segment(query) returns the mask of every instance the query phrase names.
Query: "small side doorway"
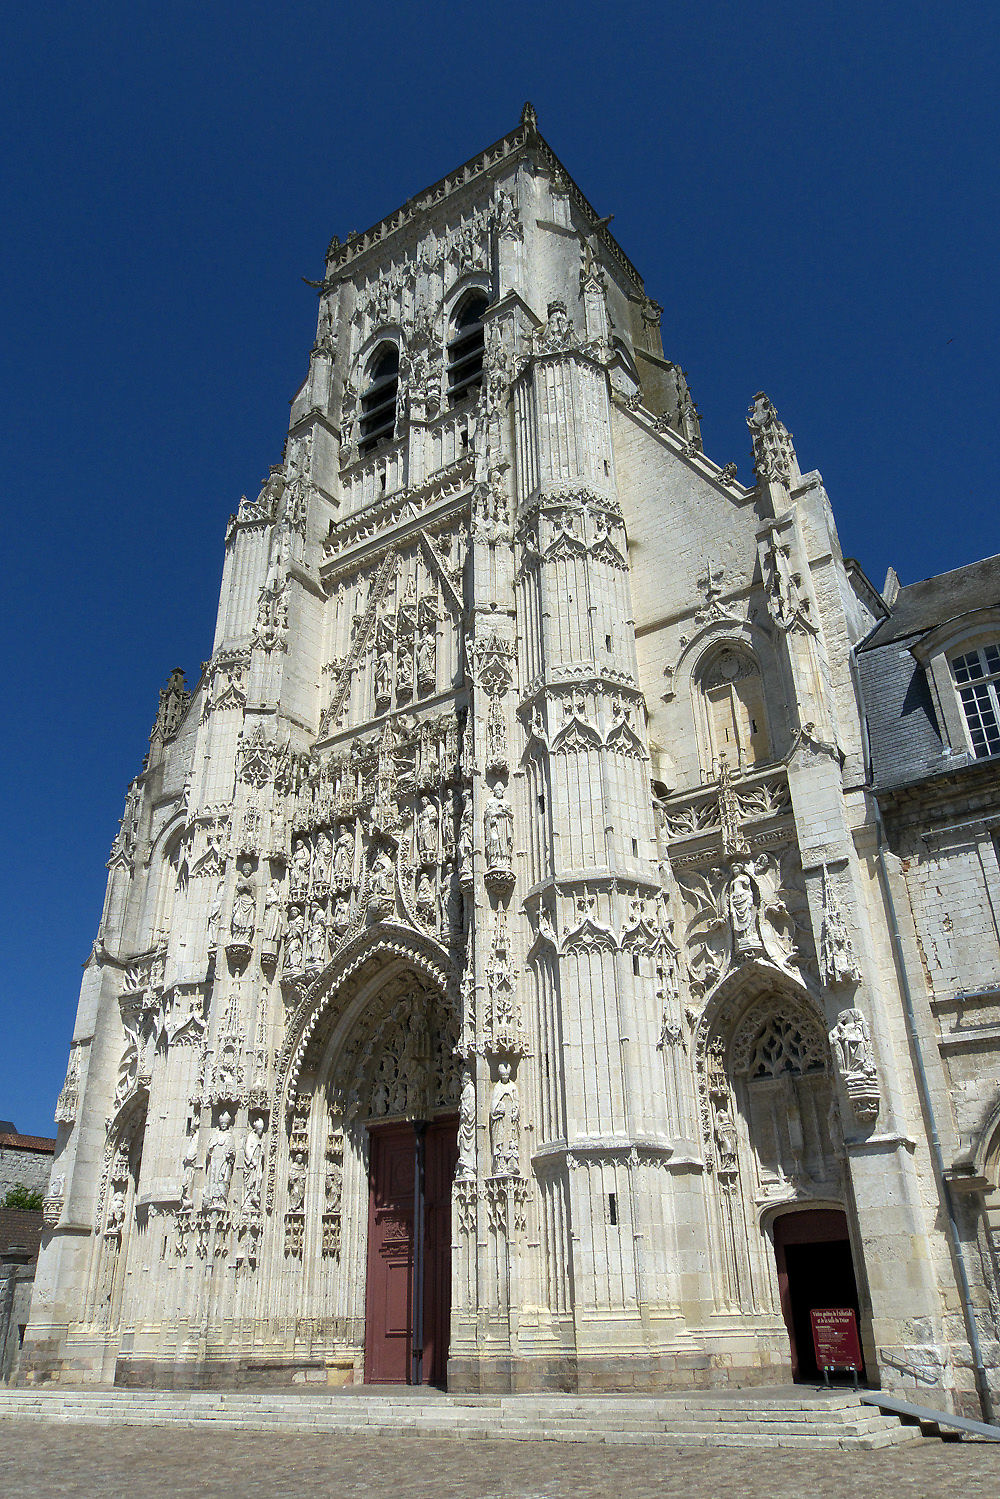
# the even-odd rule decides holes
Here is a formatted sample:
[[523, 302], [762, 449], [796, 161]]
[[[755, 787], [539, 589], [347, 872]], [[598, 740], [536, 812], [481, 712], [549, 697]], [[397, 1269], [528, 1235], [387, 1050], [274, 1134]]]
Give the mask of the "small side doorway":
[[790, 1339], [793, 1379], [797, 1382], [819, 1381], [823, 1376], [816, 1363], [810, 1318], [811, 1310], [824, 1307], [851, 1307], [854, 1311], [860, 1332], [860, 1309], [846, 1216], [841, 1210], [815, 1209], [785, 1213], [774, 1223], [774, 1243], [782, 1314]]
[[451, 1185], [457, 1159], [457, 1120], [451, 1119], [424, 1124], [405, 1123], [371, 1129], [368, 1258], [366, 1296], [365, 1383], [444, 1383], [446, 1378], [450, 1316], [451, 1254]]

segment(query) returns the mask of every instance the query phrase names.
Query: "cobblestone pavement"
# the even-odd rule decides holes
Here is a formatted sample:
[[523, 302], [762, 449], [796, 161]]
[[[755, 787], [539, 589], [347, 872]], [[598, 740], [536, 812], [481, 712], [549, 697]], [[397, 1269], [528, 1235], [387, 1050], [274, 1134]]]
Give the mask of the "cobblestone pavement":
[[111, 1429], [106, 1426], [11, 1422], [0, 1427], [0, 1494], [5, 1499], [114, 1499], [303, 1499], [352, 1499], [390, 1493], [413, 1499], [658, 1499], [761, 1495], [771, 1499], [847, 1499], [855, 1493], [871, 1499], [905, 1496], [975, 1499], [1000, 1495], [1000, 1445], [927, 1441], [875, 1452], [816, 1451], [791, 1454], [749, 1449], [616, 1448], [590, 1444], [370, 1436], [273, 1435], [175, 1428]]

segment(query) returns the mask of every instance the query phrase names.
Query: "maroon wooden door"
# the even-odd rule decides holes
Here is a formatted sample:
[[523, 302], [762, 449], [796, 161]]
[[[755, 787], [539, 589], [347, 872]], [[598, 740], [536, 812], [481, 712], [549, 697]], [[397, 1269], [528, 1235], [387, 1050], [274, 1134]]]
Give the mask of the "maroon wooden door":
[[[446, 1379], [450, 1318], [451, 1246], [451, 1185], [457, 1159], [457, 1121], [436, 1121], [420, 1131], [411, 1124], [382, 1127], [371, 1131], [368, 1266], [366, 1296], [365, 1383], [444, 1383]], [[420, 1266], [420, 1304], [415, 1293], [414, 1266]], [[422, 1329], [422, 1346], [414, 1337]]]
[[370, 1197], [366, 1304], [365, 1383], [407, 1383], [410, 1377], [413, 1318], [414, 1129], [410, 1124], [372, 1130], [370, 1150]]
[[428, 1127], [425, 1140], [424, 1204], [424, 1296], [422, 1382], [444, 1386], [446, 1382], [450, 1321], [451, 1264], [451, 1189], [458, 1157], [457, 1120], [434, 1121]]

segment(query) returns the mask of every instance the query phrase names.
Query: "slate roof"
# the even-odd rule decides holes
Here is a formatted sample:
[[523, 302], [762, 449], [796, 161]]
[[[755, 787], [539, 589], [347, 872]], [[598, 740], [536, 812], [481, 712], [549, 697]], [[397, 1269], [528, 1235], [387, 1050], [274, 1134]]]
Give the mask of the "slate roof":
[[901, 588], [888, 615], [857, 648], [857, 660], [868, 729], [872, 770], [876, 789], [900, 788], [954, 768], [955, 761], [946, 752], [945, 737], [936, 715], [926, 673], [910, 652], [913, 642], [937, 626], [1000, 603], [1000, 554]]
[[902, 587], [892, 606], [889, 618], [882, 621], [858, 649], [868, 651], [901, 639], [921, 634], [948, 620], [1000, 603], [1000, 555], [995, 555], [951, 571]]

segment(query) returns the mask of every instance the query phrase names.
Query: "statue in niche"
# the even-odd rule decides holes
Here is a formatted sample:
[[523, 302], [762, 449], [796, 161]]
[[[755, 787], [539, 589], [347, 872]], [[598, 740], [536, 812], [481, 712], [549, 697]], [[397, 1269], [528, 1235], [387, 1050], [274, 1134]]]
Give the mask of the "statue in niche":
[[293, 1213], [301, 1213], [304, 1208], [304, 1204], [306, 1184], [306, 1157], [304, 1151], [295, 1151], [292, 1156], [288, 1176], [288, 1212]]
[[280, 935], [282, 910], [280, 885], [273, 879], [269, 882], [265, 896], [262, 926], [262, 952], [270, 957], [276, 954]]
[[381, 636], [375, 664], [375, 694], [377, 702], [386, 702], [391, 698], [393, 665], [393, 649], [391, 637], [386, 633]]
[[307, 943], [308, 957], [310, 966], [321, 966], [325, 963], [327, 938], [326, 931], [326, 920], [322, 906], [315, 902], [311, 908], [309, 929]]
[[458, 1133], [458, 1160], [456, 1170], [456, 1181], [474, 1181], [476, 1174], [476, 1091], [471, 1069], [465, 1068], [462, 1073], [462, 1081]]
[[258, 1114], [253, 1117], [250, 1128], [245, 1137], [243, 1149], [243, 1187], [242, 1216], [248, 1217], [260, 1212], [264, 1158], [263, 1140], [264, 1132], [264, 1120], [262, 1115]]
[[484, 810], [484, 830], [487, 867], [491, 869], [509, 869], [512, 855], [513, 833], [513, 811], [506, 797], [503, 782], [497, 782]]
[[339, 1213], [341, 1209], [342, 1191], [342, 1169], [336, 1162], [331, 1162], [328, 1167], [325, 1179], [325, 1213], [330, 1214]]
[[333, 884], [338, 891], [347, 891], [353, 886], [354, 866], [354, 836], [345, 829], [337, 839], [333, 862]]
[[500, 1063], [498, 1070], [498, 1080], [493, 1089], [490, 1110], [490, 1134], [493, 1176], [518, 1176], [519, 1171], [520, 1100], [516, 1082], [512, 1079], [510, 1064]]
[[301, 971], [303, 964], [303, 942], [304, 924], [302, 908], [298, 906], [291, 906], [289, 912], [289, 919], [285, 947], [285, 969], [290, 972], [296, 972]]
[[420, 862], [427, 865], [436, 864], [438, 856], [438, 837], [439, 815], [432, 798], [424, 797], [417, 818], [417, 850]]
[[106, 1222], [106, 1233], [112, 1233], [120, 1232], [124, 1223], [126, 1199], [126, 1184], [120, 1181], [113, 1184], [109, 1207]]
[[861, 1011], [855, 1007], [841, 1011], [838, 1022], [830, 1034], [830, 1040], [845, 1080], [849, 1084], [855, 1081], [871, 1082], [877, 1077], [869, 1027]]
[[203, 1198], [203, 1207], [224, 1210], [227, 1204], [235, 1158], [231, 1116], [225, 1109], [219, 1117], [218, 1127], [209, 1145], [206, 1160], [206, 1183]]
[[331, 923], [335, 932], [339, 935], [343, 935], [350, 923], [350, 898], [348, 894], [342, 893], [336, 897]]
[[721, 1172], [730, 1173], [735, 1171], [737, 1164], [738, 1132], [731, 1113], [728, 1108], [722, 1108], [717, 1112], [714, 1133], [717, 1152], [718, 1166]]
[[401, 640], [398, 645], [396, 655], [396, 679], [397, 695], [411, 695], [413, 690], [413, 657], [411, 643], [407, 640]]
[[311, 858], [308, 846], [301, 837], [295, 840], [292, 856], [292, 882], [293, 888], [302, 889], [308, 885], [311, 863]]
[[195, 1130], [189, 1137], [182, 1160], [180, 1203], [181, 1209], [190, 1209], [193, 1204], [193, 1188], [194, 1178], [197, 1162], [197, 1131]]
[[417, 648], [417, 676], [420, 689], [424, 693], [434, 692], [436, 685], [436, 633], [432, 622], [424, 630], [419, 640]]
[[386, 848], [382, 846], [378, 851], [373, 862], [370, 877], [370, 893], [377, 898], [390, 898], [393, 893], [393, 861]]
[[233, 943], [249, 945], [252, 941], [255, 926], [256, 905], [252, 863], [246, 859], [240, 866], [231, 919], [231, 934]]
[[763, 951], [759, 929], [758, 895], [751, 877], [754, 870], [754, 863], [745, 861], [737, 861], [732, 865], [733, 873], [727, 893], [727, 901], [735, 951], [740, 954]]
[[446, 931], [454, 935], [461, 935], [464, 929], [464, 901], [460, 885], [455, 875], [453, 866], [450, 864], [445, 867], [443, 880], [444, 888], [443, 915]]
[[433, 924], [436, 912], [436, 894], [433, 879], [428, 869], [423, 868], [418, 877], [415, 895], [415, 903], [417, 911], [424, 922], [428, 924]]
[[328, 885], [330, 878], [333, 852], [330, 836], [323, 830], [317, 837], [313, 861], [313, 883]]

